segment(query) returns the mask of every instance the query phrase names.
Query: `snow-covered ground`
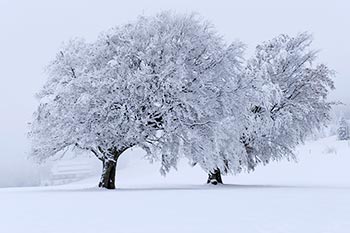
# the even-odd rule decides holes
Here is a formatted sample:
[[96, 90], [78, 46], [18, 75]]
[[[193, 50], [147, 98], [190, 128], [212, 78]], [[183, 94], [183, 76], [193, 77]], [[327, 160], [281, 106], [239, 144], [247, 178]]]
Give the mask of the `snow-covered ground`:
[[111, 233], [148, 232], [152, 233], [179, 232], [192, 232], [281, 233], [350, 233], [350, 227], [350, 147], [350, 141], [336, 141], [335, 136], [312, 142], [298, 148], [299, 163], [287, 162], [274, 163], [264, 167], [259, 167], [254, 173], [224, 177], [225, 186], [209, 186], [205, 184], [206, 176], [198, 167], [191, 168], [184, 161], [176, 172], [172, 172], [165, 178], [159, 175], [157, 164], [151, 165], [141, 159], [141, 152], [137, 150], [126, 152], [121, 163], [127, 166], [118, 172], [117, 181], [118, 190], [101, 190], [96, 187], [98, 177], [67, 185], [60, 186], [28, 188], [8, 188], [0, 189], [0, 232], [9, 233]]

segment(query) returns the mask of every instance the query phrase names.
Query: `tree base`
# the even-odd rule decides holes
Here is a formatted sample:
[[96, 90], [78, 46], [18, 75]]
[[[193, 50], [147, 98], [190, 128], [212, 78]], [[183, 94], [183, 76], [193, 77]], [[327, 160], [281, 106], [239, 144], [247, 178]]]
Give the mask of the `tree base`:
[[210, 172], [208, 175], [207, 184], [217, 185], [218, 184], [223, 184], [223, 183], [220, 170], [219, 169], [215, 169], [214, 172]]
[[104, 161], [103, 164], [103, 172], [99, 183], [99, 187], [102, 188], [111, 189], [115, 189], [115, 184], [116, 166], [116, 162], [110, 161]]
[[[108, 150], [109, 155], [102, 158], [98, 158], [102, 161], [103, 165], [103, 169], [101, 178], [99, 183], [99, 187], [102, 188], [110, 189], [114, 189], [116, 188], [115, 184], [116, 176], [117, 163], [118, 159], [122, 153], [126, 150], [132, 146], [128, 147], [125, 147], [119, 150], [115, 149], [117, 148], [112, 148]], [[99, 147], [100, 152], [104, 154], [106, 153], [100, 148]], [[111, 155], [113, 155], [112, 159]]]

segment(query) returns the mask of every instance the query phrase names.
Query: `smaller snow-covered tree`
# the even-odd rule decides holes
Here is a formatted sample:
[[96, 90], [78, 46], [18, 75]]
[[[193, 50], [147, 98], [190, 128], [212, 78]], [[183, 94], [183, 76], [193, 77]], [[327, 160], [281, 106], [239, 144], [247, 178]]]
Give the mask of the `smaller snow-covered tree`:
[[[253, 169], [257, 164], [261, 163], [265, 164], [272, 160], [278, 160], [284, 158], [294, 158], [293, 149], [315, 130], [326, 124], [330, 117], [331, 102], [327, 101], [329, 90], [334, 88], [332, 78], [333, 73], [325, 64], [316, 64], [317, 54], [314, 50], [310, 49], [312, 38], [310, 34], [306, 33], [302, 33], [294, 37], [286, 35], [281, 35], [257, 47], [256, 54], [254, 58], [249, 61], [247, 69], [250, 76], [261, 80], [266, 88], [268, 98], [270, 95], [270, 100], [261, 105], [252, 112], [256, 123], [253, 128], [243, 142], [248, 145], [248, 149], [251, 148], [249, 169]], [[260, 126], [255, 130], [256, 126]]]
[[337, 131], [337, 135], [339, 140], [349, 140], [350, 138], [350, 131], [349, 127], [350, 128], [348, 123], [347, 122], [344, 118], [341, 118], [340, 123], [339, 121], [339, 126]]
[[286, 35], [281, 35], [257, 46], [255, 56], [247, 62], [245, 77], [251, 85], [249, 91], [252, 97], [246, 106], [250, 109], [248, 118], [245, 122], [245, 130], [240, 137], [241, 143], [245, 146], [246, 164], [246, 170], [252, 170], [259, 164], [266, 164], [271, 161], [283, 159], [294, 159], [293, 149], [299, 144], [303, 142], [306, 137], [316, 129], [325, 124], [329, 119], [329, 113], [332, 103], [327, 100], [329, 90], [334, 88], [332, 78], [332, 71], [324, 64], [315, 64], [317, 57], [317, 53], [311, 49], [312, 37], [306, 32], [293, 37]]

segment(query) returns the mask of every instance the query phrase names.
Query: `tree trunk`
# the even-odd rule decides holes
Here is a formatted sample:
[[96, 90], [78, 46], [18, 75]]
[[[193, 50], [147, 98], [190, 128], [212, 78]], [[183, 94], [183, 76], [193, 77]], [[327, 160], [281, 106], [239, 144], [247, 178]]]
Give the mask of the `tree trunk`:
[[117, 163], [118, 159], [123, 152], [129, 148], [133, 146], [132, 144], [131, 146], [122, 148], [123, 149], [118, 150], [115, 148], [108, 149], [108, 152], [105, 151], [98, 147], [99, 153], [101, 153], [105, 155], [103, 156], [99, 156], [99, 154], [95, 151], [91, 151], [102, 161], [103, 165], [102, 175], [99, 183], [99, 187], [104, 188], [111, 189], [115, 189], [115, 183], [116, 175]]
[[219, 184], [223, 184], [222, 178], [221, 175], [220, 169], [215, 169], [214, 172], [210, 172], [208, 175], [208, 177], [207, 184], [211, 184], [215, 185]]
[[117, 163], [118, 159], [123, 152], [129, 148], [130, 147], [125, 147], [124, 149], [118, 150], [114, 148], [108, 150], [110, 155], [114, 155], [112, 159], [106, 156], [103, 160], [102, 158], [103, 165], [103, 169], [101, 179], [99, 183], [99, 187], [110, 189], [115, 189], [115, 181], [116, 175]]
[[117, 157], [115, 161], [107, 160], [103, 161], [103, 169], [101, 178], [99, 183], [99, 187], [110, 189], [115, 189], [115, 182], [116, 170], [117, 162], [116, 162], [118, 158]]
[[247, 160], [248, 158], [248, 171], [254, 171], [255, 168], [257, 164], [256, 161], [255, 157], [253, 153], [253, 146], [252, 148], [249, 144], [245, 144], [245, 146], [246, 152], [248, 156]]

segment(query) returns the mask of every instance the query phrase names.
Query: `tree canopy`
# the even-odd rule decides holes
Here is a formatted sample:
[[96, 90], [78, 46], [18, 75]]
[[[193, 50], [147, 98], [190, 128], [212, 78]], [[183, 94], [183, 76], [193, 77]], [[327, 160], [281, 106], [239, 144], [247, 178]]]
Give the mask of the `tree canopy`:
[[245, 61], [243, 57], [244, 45], [240, 42], [227, 44], [212, 25], [195, 15], [181, 15], [164, 12], [155, 16], [138, 18], [135, 22], [113, 28], [99, 35], [95, 42], [87, 42], [82, 39], [73, 39], [65, 44], [48, 67], [48, 79], [38, 95], [40, 104], [34, 115], [30, 133], [33, 145], [32, 156], [39, 161], [43, 161], [65, 150], [73, 147], [90, 151], [104, 163], [100, 187], [113, 188], [117, 160], [124, 151], [137, 145], [145, 150], [149, 159], [161, 161], [161, 171], [164, 175], [171, 167], [175, 167], [179, 158], [185, 156], [194, 164], [198, 164], [208, 173], [223, 171], [233, 173], [254, 169], [257, 164], [287, 157], [293, 157], [293, 149], [313, 130], [326, 122], [331, 105], [326, 99], [329, 89], [333, 89], [332, 72], [324, 65], [313, 66], [317, 54], [309, 49], [312, 39], [306, 32], [293, 37], [282, 35], [257, 47], [254, 57]]

